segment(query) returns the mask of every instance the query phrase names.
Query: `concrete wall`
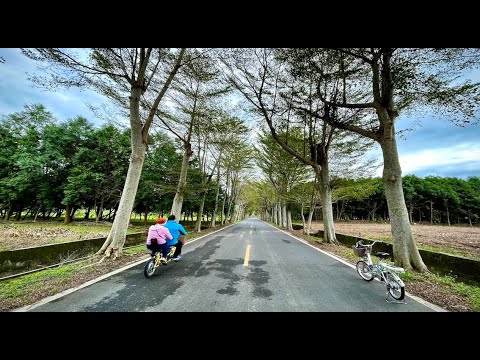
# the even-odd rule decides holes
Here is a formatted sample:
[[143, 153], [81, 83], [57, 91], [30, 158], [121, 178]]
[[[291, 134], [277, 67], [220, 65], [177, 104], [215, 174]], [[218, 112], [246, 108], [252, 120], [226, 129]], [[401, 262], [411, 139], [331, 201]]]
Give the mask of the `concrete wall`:
[[[467, 280], [472, 280], [480, 284], [480, 261], [466, 258], [459, 256], [419, 249], [420, 255], [430, 271], [444, 275], [456, 275]], [[336, 232], [336, 237], [339, 242], [345, 245], [350, 246], [354, 245], [357, 241], [361, 240], [368, 244], [373, 240], [337, 233]], [[374, 246], [376, 252], [378, 251], [387, 252], [393, 256], [393, 245], [379, 240]], [[314, 236], [323, 238], [323, 231], [319, 230]]]
[[[56, 264], [68, 258], [74, 258], [86, 256], [91, 253], [99, 250], [107, 238], [105, 237], [81, 240], [57, 244], [6, 251], [0, 251], [0, 274], [7, 272], [16, 273], [29, 270], [40, 267]], [[128, 234], [126, 238], [125, 246], [130, 246], [144, 243], [146, 238], [146, 232], [138, 232], [140, 233]]]

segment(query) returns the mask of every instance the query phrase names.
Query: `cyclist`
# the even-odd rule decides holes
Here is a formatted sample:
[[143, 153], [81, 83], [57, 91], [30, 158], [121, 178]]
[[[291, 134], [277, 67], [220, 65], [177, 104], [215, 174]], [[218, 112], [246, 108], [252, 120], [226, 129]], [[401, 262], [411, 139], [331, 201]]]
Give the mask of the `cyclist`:
[[183, 226], [175, 221], [175, 215], [171, 214], [168, 218], [168, 220], [165, 225], [165, 228], [169, 229], [173, 239], [167, 242], [167, 245], [170, 246], [175, 245], [176, 249], [174, 254], [172, 258], [176, 261], [180, 260], [181, 256], [181, 250], [183, 243], [179, 239], [180, 235], [187, 235], [187, 233]]
[[[147, 248], [154, 252], [161, 251], [162, 255], [160, 260], [162, 264], [166, 264], [167, 262], [168, 245], [166, 241], [174, 239], [169, 230], [164, 224], [168, 221], [164, 218], [159, 218], [156, 220], [156, 224], [150, 226], [147, 237], [146, 244]], [[152, 239], [156, 239], [158, 244], [155, 248], [154, 244], [152, 247]]]

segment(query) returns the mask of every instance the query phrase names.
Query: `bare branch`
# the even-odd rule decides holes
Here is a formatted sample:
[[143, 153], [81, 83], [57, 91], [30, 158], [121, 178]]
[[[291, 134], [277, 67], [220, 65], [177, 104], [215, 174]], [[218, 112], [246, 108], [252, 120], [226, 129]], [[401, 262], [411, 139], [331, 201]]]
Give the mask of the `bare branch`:
[[154, 117], [156, 111], [160, 102], [168, 88], [174, 77], [181, 65], [181, 61], [184, 55], [186, 48], [182, 48], [174, 66], [169, 75], [160, 92], [156, 98], [149, 113], [142, 130], [142, 134], [144, 142], [146, 143], [148, 136], [148, 132]]

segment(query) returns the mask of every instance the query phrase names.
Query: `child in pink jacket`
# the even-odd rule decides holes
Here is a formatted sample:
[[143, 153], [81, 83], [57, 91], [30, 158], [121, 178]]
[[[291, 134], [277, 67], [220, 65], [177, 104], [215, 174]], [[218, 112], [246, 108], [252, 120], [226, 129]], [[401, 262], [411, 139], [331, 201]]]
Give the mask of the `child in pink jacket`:
[[[160, 261], [166, 264], [166, 258], [168, 250], [168, 247], [166, 243], [166, 239], [172, 240], [173, 238], [169, 230], [164, 226], [166, 222], [166, 218], [158, 218], [155, 225], [150, 226], [147, 237], [146, 244], [147, 248], [155, 252], [161, 251], [162, 255]], [[157, 246], [152, 245], [152, 239], [157, 239]]]

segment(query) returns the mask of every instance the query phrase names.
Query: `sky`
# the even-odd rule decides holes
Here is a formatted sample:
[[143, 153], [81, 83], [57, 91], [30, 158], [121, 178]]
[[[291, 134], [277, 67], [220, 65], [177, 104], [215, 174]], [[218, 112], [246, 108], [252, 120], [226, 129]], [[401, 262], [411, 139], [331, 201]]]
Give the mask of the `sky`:
[[79, 115], [86, 117], [91, 122], [101, 126], [100, 120], [96, 120], [92, 111], [88, 108], [87, 104], [98, 106], [109, 101], [105, 97], [89, 90], [81, 90], [77, 88], [73, 88], [54, 92], [42, 90], [33, 86], [27, 74], [37, 74], [37, 63], [23, 55], [19, 49], [12, 49], [0, 48], [0, 56], [6, 61], [2, 65], [0, 62], [0, 116], [22, 111], [25, 104], [42, 104], [58, 120], [64, 120], [73, 118]]
[[[439, 117], [434, 117], [430, 115], [418, 115], [416, 116], [400, 116], [396, 126], [397, 130], [412, 128], [412, 131], [405, 132], [403, 138], [397, 137], [397, 143], [403, 175], [413, 174], [422, 178], [431, 175], [445, 177], [456, 177], [466, 179], [470, 176], [480, 176], [480, 124], [463, 127], [458, 127]], [[6, 61], [0, 64], [0, 116], [16, 112], [20, 112], [25, 104], [41, 103], [59, 120], [65, 120], [79, 115], [83, 116], [96, 125], [101, 126], [104, 120], [98, 120], [86, 104], [90, 104], [97, 107], [108, 102], [106, 98], [92, 91], [75, 89], [63, 90], [55, 92], [49, 92], [33, 87], [32, 83], [27, 79], [27, 73], [36, 74], [37, 63], [23, 55], [19, 49], [0, 48], [0, 56]], [[480, 71], [476, 71], [466, 75], [473, 81], [480, 81]], [[381, 158], [380, 147], [376, 146], [372, 153]], [[375, 175], [381, 176], [382, 166]]]

